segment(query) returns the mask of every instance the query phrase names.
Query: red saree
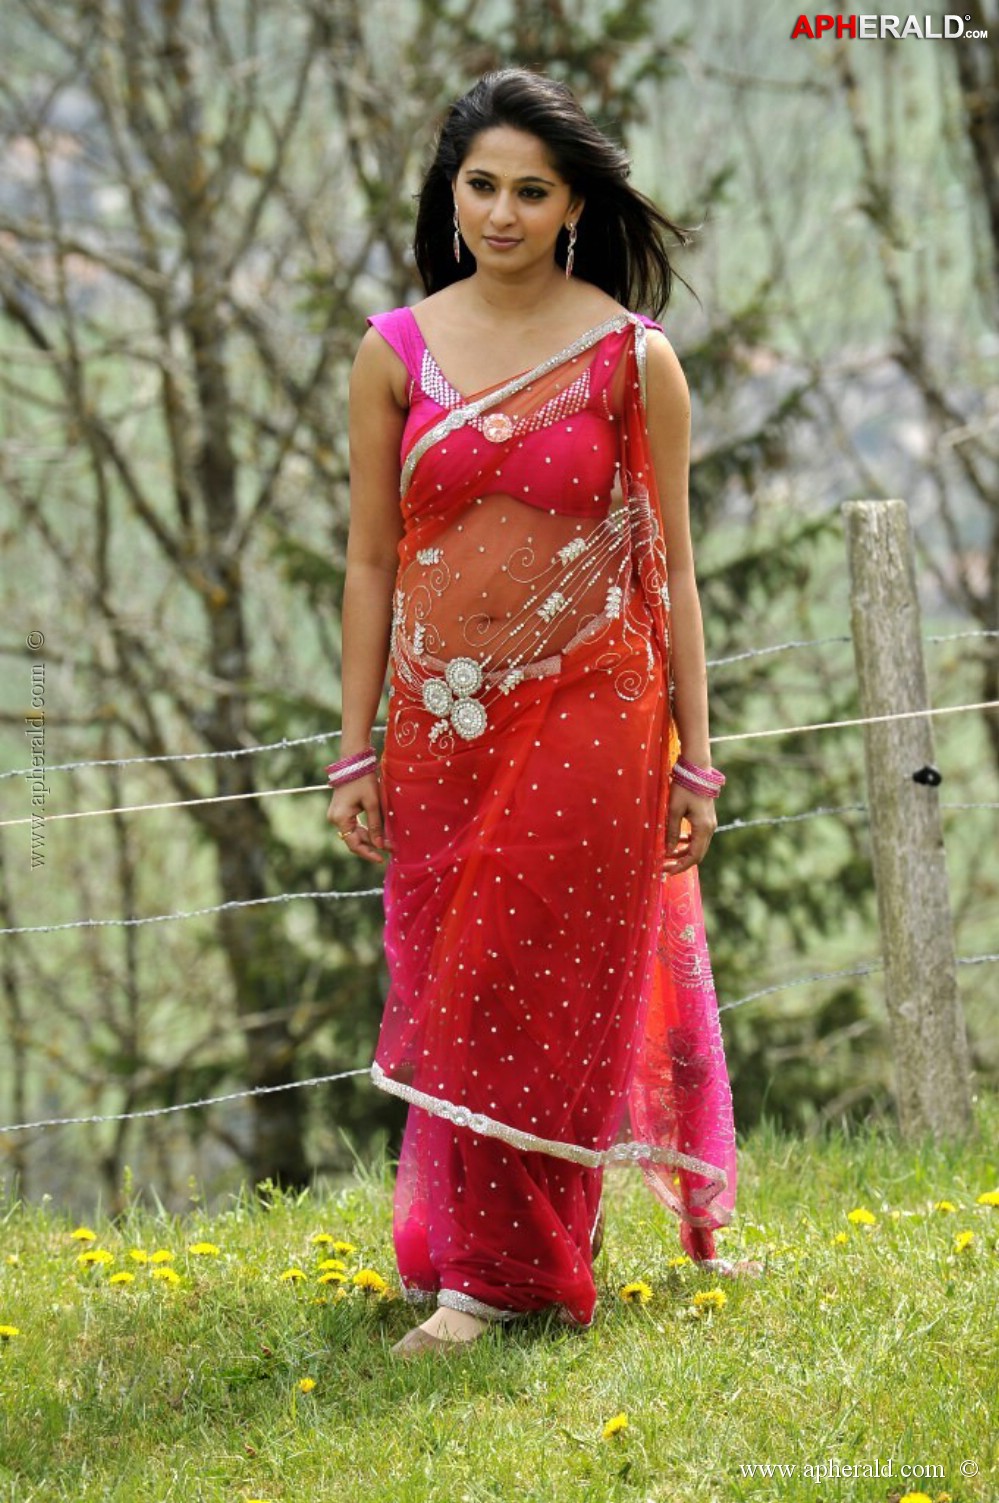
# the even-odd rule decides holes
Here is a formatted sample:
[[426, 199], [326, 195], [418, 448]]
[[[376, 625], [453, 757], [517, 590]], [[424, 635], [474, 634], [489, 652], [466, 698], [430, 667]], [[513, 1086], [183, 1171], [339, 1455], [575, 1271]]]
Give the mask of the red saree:
[[711, 1232], [730, 1219], [737, 1179], [731, 1101], [695, 870], [661, 880], [670, 769], [679, 749], [669, 710], [669, 608], [666, 563], [644, 416], [645, 320], [622, 312], [522, 376], [469, 398], [454, 390], [436, 365], [408, 308], [370, 318], [408, 366], [411, 406], [403, 440], [401, 490], [404, 522], [392, 620], [390, 710], [381, 770], [386, 832], [393, 848], [385, 879], [385, 948], [391, 981], [372, 1069], [373, 1083], [411, 1103], [395, 1183], [394, 1241], [405, 1295], [500, 1320], [556, 1304], [564, 1320], [588, 1326], [596, 1303], [591, 1245], [607, 1165], [640, 1164], [651, 1191], [679, 1218], [682, 1244], [695, 1258], [713, 1255]]

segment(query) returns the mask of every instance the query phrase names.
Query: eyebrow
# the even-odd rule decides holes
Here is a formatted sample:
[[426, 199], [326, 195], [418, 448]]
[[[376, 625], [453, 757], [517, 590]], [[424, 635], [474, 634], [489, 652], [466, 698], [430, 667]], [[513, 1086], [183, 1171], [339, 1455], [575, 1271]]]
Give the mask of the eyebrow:
[[[519, 183], [539, 183], [554, 187], [557, 183], [537, 175], [527, 175], [514, 180]], [[474, 167], [469, 167], [464, 169], [467, 175], [477, 175], [495, 179], [496, 175], [488, 170]]]

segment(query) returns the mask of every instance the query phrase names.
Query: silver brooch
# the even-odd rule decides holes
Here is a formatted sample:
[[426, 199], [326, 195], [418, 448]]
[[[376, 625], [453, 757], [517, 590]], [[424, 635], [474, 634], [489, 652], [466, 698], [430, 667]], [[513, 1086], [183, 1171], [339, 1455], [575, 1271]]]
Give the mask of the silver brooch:
[[481, 666], [475, 659], [460, 657], [451, 660], [446, 667], [445, 676], [448, 687], [459, 698], [465, 698], [475, 693], [481, 685], [483, 676]]
[[483, 671], [479, 662], [466, 656], [450, 660], [446, 665], [444, 678], [426, 679], [422, 689], [423, 706], [435, 717], [441, 717], [431, 732], [431, 740], [435, 740], [449, 719], [455, 731], [464, 739], [472, 739], [482, 734], [487, 724], [486, 710], [479, 701], [471, 697], [483, 684]]
[[487, 440], [494, 443], [504, 442], [512, 436], [514, 429], [514, 422], [509, 416], [503, 413], [494, 413], [486, 416], [482, 421], [481, 430]]

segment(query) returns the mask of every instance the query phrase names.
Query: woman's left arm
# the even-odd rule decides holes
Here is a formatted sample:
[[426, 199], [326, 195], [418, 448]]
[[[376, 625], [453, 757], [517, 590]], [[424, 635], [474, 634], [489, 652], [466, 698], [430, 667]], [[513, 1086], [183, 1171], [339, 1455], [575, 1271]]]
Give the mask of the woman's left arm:
[[[683, 756], [699, 767], [711, 768], [704, 638], [690, 532], [688, 488], [689, 482], [691, 407], [688, 386], [679, 360], [666, 337], [657, 330], [647, 331], [647, 415], [649, 439], [656, 480], [667, 560], [671, 619], [671, 665], [674, 684], [674, 716]], [[670, 786], [666, 872], [674, 875], [698, 863], [706, 852], [718, 821], [712, 799], [698, 796], [674, 783]]]

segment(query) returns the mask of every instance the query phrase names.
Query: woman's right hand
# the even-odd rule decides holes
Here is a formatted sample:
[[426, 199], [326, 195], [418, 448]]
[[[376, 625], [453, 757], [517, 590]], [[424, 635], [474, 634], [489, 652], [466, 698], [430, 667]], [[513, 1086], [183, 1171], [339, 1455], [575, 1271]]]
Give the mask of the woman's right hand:
[[[373, 771], [334, 789], [327, 814], [327, 821], [337, 829], [348, 849], [363, 859], [376, 864], [384, 864], [383, 851], [391, 849], [384, 836], [384, 821], [378, 776]], [[366, 823], [359, 822], [363, 813]]]

